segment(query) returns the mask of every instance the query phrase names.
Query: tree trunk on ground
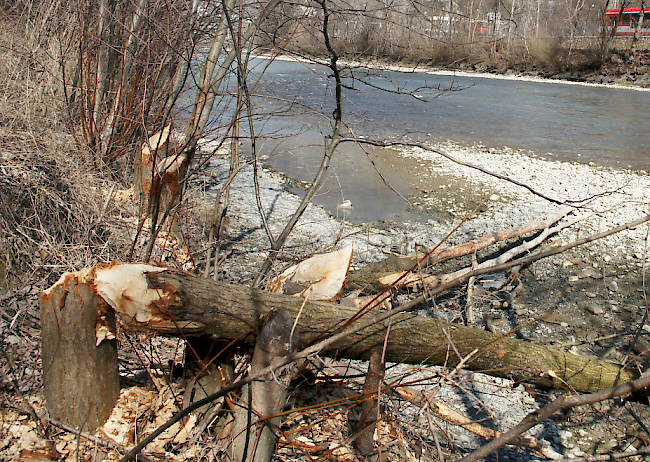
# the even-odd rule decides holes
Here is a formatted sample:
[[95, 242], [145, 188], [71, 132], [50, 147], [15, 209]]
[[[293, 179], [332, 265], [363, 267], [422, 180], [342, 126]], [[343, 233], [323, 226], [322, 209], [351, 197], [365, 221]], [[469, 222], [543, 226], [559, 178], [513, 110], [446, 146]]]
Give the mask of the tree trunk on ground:
[[102, 425], [108, 418], [119, 396], [119, 381], [116, 340], [110, 333], [115, 331], [114, 314], [98, 295], [83, 272], [64, 275], [50, 290], [43, 292], [40, 297], [42, 336], [42, 354], [44, 393], [47, 407], [51, 417], [71, 425], [83, 431], [90, 432]]
[[[235, 340], [259, 329], [265, 317], [283, 307], [292, 319], [299, 317], [297, 327], [303, 344], [310, 344], [341, 330], [347, 320], [358, 314], [357, 310], [326, 302], [316, 302], [241, 286], [216, 282], [178, 271], [141, 264], [118, 264], [110, 266], [98, 264], [94, 269], [94, 283], [98, 294], [116, 310], [118, 319], [126, 329], [170, 335], [201, 336], [214, 336], [223, 340]], [[508, 337], [504, 338], [478, 329], [443, 322], [406, 312], [392, 317], [391, 334], [387, 341], [385, 360], [391, 362], [452, 366], [459, 362], [447, 339], [446, 331], [463, 358], [478, 349], [466, 368], [543, 386], [570, 387], [580, 392], [592, 392], [637, 379], [638, 373], [608, 362], [586, 357], [578, 356]], [[383, 343], [389, 321], [385, 320], [349, 336], [331, 347], [325, 354], [338, 358], [368, 359], [373, 348]], [[375, 315], [370, 313], [349, 325], [353, 326]], [[253, 341], [253, 336], [247, 336], [244, 341]]]

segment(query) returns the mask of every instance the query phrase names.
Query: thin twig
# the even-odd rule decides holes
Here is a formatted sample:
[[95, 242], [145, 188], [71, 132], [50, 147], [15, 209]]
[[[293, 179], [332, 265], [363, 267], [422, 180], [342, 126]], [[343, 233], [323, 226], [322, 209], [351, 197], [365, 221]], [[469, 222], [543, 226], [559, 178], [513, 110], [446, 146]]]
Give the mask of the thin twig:
[[459, 165], [480, 171], [488, 175], [511, 183], [526, 189], [535, 195], [548, 201], [559, 205], [574, 204], [582, 204], [590, 201], [596, 198], [618, 191], [621, 187], [611, 191], [595, 194], [587, 198], [576, 200], [562, 200], [553, 198], [546, 195], [526, 184], [503, 175], [488, 170], [480, 166], [465, 162], [455, 158], [445, 151], [441, 149], [432, 147], [418, 142], [398, 141], [390, 142], [356, 138], [349, 138], [341, 137], [341, 143], [348, 142], [353, 142], [367, 144], [375, 146], [386, 147], [398, 146], [417, 147], [426, 151], [436, 153], [445, 158]]

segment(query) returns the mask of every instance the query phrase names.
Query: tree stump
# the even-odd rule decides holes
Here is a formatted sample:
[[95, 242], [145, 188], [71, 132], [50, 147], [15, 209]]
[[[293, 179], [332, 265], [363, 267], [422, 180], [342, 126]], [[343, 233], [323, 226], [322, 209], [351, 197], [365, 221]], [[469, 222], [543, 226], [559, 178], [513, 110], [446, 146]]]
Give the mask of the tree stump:
[[105, 423], [117, 401], [119, 394], [119, 379], [117, 359], [117, 343], [114, 336], [115, 328], [114, 313], [96, 292], [94, 285], [88, 282], [91, 271], [64, 274], [58, 282], [40, 296], [42, 335], [42, 354], [44, 393], [47, 407], [51, 417], [85, 431], [92, 431]]

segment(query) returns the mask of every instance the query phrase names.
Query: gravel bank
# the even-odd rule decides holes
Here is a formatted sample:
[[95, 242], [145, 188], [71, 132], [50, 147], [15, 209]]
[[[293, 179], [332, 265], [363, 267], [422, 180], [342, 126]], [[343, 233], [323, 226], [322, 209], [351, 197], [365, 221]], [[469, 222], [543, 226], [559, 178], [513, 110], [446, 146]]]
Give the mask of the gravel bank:
[[[521, 329], [517, 334], [538, 343], [565, 347], [577, 354], [593, 355], [619, 362], [624, 360], [630, 337], [591, 341], [598, 337], [641, 329], [644, 308], [642, 280], [645, 269], [648, 227], [644, 225], [534, 264], [521, 277], [524, 288], [509, 312], [495, 306], [494, 295], [477, 284], [476, 327], [505, 332], [541, 313], [550, 315]], [[404, 149], [389, 152], [395, 167], [412, 176], [420, 192], [412, 196], [413, 210], [430, 215], [428, 222], [378, 222], [354, 225], [318, 206], [310, 205], [299, 222], [276, 266], [280, 272], [294, 260], [352, 243], [355, 249], [353, 268], [384, 258], [388, 252], [408, 253], [416, 244], [431, 248], [436, 245], [456, 226], [461, 225], [448, 241], [449, 245], [468, 241], [494, 231], [545, 219], [562, 207], [532, 193], [525, 188], [445, 159], [438, 154], [417, 149]], [[573, 215], [585, 218], [552, 238], [564, 243], [639, 218], [647, 213], [650, 193], [650, 178], [646, 172], [615, 169], [536, 158], [508, 149], [490, 149], [482, 146], [464, 147], [451, 142], [434, 146], [463, 162], [467, 162], [525, 184], [548, 197], [580, 206]], [[470, 402], [478, 396], [479, 406], [489, 410], [491, 426], [502, 430], [510, 427], [548, 399], [509, 381], [473, 373], [441, 387], [438, 397], [473, 418], [481, 414]], [[268, 243], [256, 205], [252, 169], [243, 170], [232, 185], [230, 234], [235, 242], [228, 250], [231, 254], [224, 268], [226, 278], [248, 284], [267, 253]], [[621, 450], [629, 446], [627, 430], [609, 431], [610, 419], [580, 411], [575, 418], [562, 417], [559, 430], [553, 421], [533, 430], [534, 434], [549, 441], [559, 451], [569, 458], [605, 450]], [[262, 205], [270, 231], [277, 236], [301, 200], [284, 187], [291, 182], [281, 174], [263, 168], [259, 179]], [[461, 291], [438, 304], [439, 314], [452, 321], [463, 322], [464, 299]], [[227, 175], [227, 165], [216, 159], [203, 186], [208, 194], [214, 193]], [[450, 428], [453, 445], [469, 450], [481, 444], [481, 439], [457, 428]], [[439, 377], [436, 369], [417, 370], [400, 365], [394, 371], [414, 377]], [[516, 450], [500, 454], [515, 460], [526, 460], [531, 454]], [[423, 418], [415, 409], [409, 413], [412, 426]], [[649, 416], [647, 408], [641, 405], [636, 414]], [[597, 446], [603, 435], [607, 436], [607, 445]]]
[[[345, 212], [329, 211], [311, 204], [298, 224], [286, 248], [286, 254], [303, 255], [325, 251], [335, 245], [355, 244], [355, 263], [377, 260], [391, 247], [400, 246], [400, 251], [413, 250], [415, 243], [428, 247], [434, 246], [466, 217], [470, 217], [449, 239], [450, 244], [467, 241], [490, 232], [544, 219], [556, 212], [561, 206], [540, 197], [522, 187], [450, 161], [436, 153], [410, 148], [391, 152], [397, 169], [410, 178], [420, 192], [411, 196], [412, 210], [430, 216], [427, 223], [401, 222], [394, 221], [354, 225], [342, 220]], [[647, 214], [650, 191], [650, 178], [647, 172], [607, 168], [535, 158], [518, 151], [487, 148], [482, 146], [464, 147], [449, 142], [434, 146], [463, 162], [470, 163], [524, 184], [552, 199], [577, 206], [575, 214], [585, 217], [579, 226], [563, 231], [559, 237], [565, 241], [616, 226]], [[231, 235], [238, 236], [239, 245], [256, 260], [265, 257], [264, 250], [268, 245], [255, 199], [252, 168], [245, 168], [234, 182], [231, 193]], [[261, 202], [271, 232], [277, 236], [300, 202], [300, 198], [286, 191], [287, 178], [264, 167], [260, 175]], [[646, 227], [639, 227], [608, 238], [604, 241], [608, 253], [623, 259], [641, 257], [646, 247]], [[212, 165], [212, 177], [202, 185], [208, 193], [216, 192], [227, 175], [227, 165], [217, 160]]]

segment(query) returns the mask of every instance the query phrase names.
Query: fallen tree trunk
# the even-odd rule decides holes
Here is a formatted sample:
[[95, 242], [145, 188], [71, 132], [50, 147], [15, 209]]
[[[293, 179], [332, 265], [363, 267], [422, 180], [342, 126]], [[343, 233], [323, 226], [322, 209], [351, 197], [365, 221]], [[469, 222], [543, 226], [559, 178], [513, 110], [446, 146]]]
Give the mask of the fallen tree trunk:
[[[224, 340], [234, 340], [258, 331], [266, 316], [280, 308], [285, 308], [292, 319], [298, 318], [297, 327], [304, 345], [328, 337], [342, 328], [346, 321], [356, 315], [358, 311], [327, 302], [317, 302], [209, 280], [178, 271], [141, 264], [116, 264], [111, 266], [99, 265], [94, 268], [94, 285], [99, 295], [115, 309], [118, 321], [127, 329], [169, 335], [214, 336]], [[580, 392], [592, 392], [637, 379], [638, 373], [608, 362], [549, 349], [527, 342], [507, 337], [503, 338], [479, 329], [445, 323], [411, 313], [393, 315], [391, 332], [386, 349], [386, 360], [392, 362], [453, 366], [459, 362], [447, 339], [446, 331], [463, 358], [478, 349], [465, 368], [544, 386], [568, 387]], [[324, 353], [330, 356], [367, 360], [373, 348], [383, 343], [388, 321], [384, 320], [346, 337]], [[364, 322], [376, 315], [371, 312], [352, 324]], [[243, 341], [255, 340], [252, 335]]]

